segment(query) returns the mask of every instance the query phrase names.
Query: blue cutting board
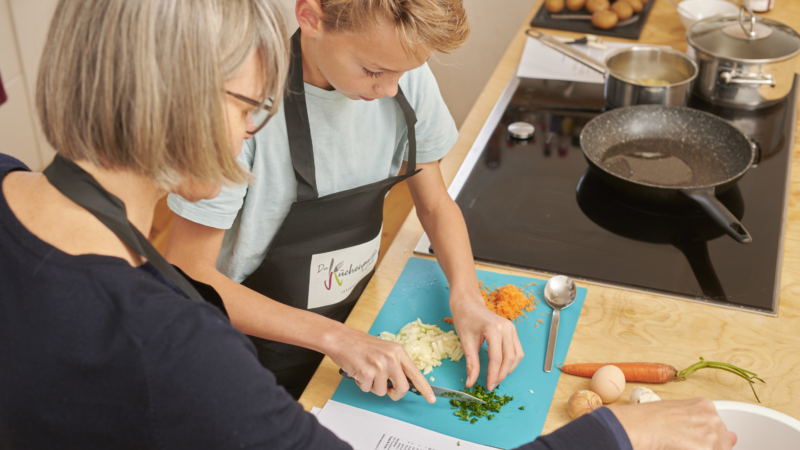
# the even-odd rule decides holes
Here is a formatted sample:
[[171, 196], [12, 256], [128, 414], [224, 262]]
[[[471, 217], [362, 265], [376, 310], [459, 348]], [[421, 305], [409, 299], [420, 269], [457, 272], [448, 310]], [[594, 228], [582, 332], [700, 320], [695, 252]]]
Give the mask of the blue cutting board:
[[[551, 316], [552, 310], [543, 300], [544, 280], [479, 271], [478, 278], [486, 286], [511, 284], [521, 286], [533, 283], [526, 292], [533, 292], [539, 301], [538, 307], [515, 325], [525, 352], [525, 358], [500, 386], [497, 394], [514, 396], [514, 401], [507, 404], [490, 422], [484, 417], [474, 424], [459, 420], [446, 399], [440, 398], [431, 406], [420, 396], [409, 393], [399, 401], [362, 392], [352, 380], [343, 379], [332, 398], [336, 401], [367, 410], [474, 443], [506, 449], [511, 449], [536, 439], [541, 433], [560, 374], [557, 368], [546, 374], [543, 369]], [[443, 317], [450, 317], [448, 282], [437, 262], [411, 257], [369, 332], [376, 336], [385, 331], [396, 333], [406, 324], [419, 318], [425, 323], [437, 325], [445, 331], [452, 329], [451, 325], [443, 321]], [[586, 296], [586, 288], [578, 288], [577, 300], [562, 312], [554, 362], [564, 361]], [[444, 359], [442, 366], [436, 367], [427, 377], [434, 377], [433, 385], [453, 389], [463, 389], [466, 378], [466, 361], [463, 357], [458, 364]], [[488, 356], [484, 348], [480, 351], [481, 371], [478, 382], [485, 387]]]

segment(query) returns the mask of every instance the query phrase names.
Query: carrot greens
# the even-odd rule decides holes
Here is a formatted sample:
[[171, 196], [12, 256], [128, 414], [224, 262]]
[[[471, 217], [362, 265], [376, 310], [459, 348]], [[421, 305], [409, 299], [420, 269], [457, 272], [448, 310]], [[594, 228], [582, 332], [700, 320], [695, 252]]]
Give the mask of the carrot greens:
[[766, 383], [753, 372], [744, 369], [731, 364], [711, 361], [705, 361], [703, 357], [700, 357], [700, 361], [692, 365], [681, 371], [677, 372], [676, 378], [682, 379], [695, 372], [698, 370], [705, 368], [711, 368], [723, 370], [734, 374], [748, 381], [753, 392], [759, 404], [760, 400], [754, 388], [754, 380], [757, 380], [763, 383]]

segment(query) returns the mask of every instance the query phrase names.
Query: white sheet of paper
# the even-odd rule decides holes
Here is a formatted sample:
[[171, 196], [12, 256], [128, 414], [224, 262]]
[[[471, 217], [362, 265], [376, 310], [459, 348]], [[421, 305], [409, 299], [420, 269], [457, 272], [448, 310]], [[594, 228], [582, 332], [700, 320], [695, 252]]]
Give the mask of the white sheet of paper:
[[319, 413], [321, 410], [321, 408], [313, 407], [312, 408], [310, 412], [310, 413], [315, 416], [315, 417], [319, 415]]
[[[600, 84], [604, 83], [604, 76], [598, 72], [575, 60], [547, 46], [537, 39], [528, 36], [517, 72], [518, 77], [527, 78], [559, 80], [596, 83]], [[603, 42], [608, 48], [604, 50], [599, 49], [582, 44], [573, 44], [572, 47], [585, 53], [600, 61], [604, 61], [607, 55], [620, 48], [630, 47], [641, 44]], [[555, 38], [564, 41], [566, 38]]]
[[340, 403], [335, 401], [329, 400], [317, 417], [320, 423], [329, 429], [341, 439], [347, 442], [356, 450], [493, 450], [495, 448], [472, 443], [438, 433], [388, 417]]

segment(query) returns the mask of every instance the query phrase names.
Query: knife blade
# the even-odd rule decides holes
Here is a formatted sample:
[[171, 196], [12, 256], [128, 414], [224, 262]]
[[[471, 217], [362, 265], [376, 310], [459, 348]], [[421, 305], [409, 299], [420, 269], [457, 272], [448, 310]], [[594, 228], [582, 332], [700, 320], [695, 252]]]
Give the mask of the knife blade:
[[[485, 404], [485, 401], [479, 399], [475, 397], [460, 391], [448, 389], [430, 385], [433, 391], [435, 396], [445, 398], [453, 399], [470, 402], [475, 402]], [[413, 386], [410, 381], [409, 382], [410, 386]]]
[[[438, 397], [463, 401], [485, 404], [485, 401], [460, 391], [434, 386], [430, 385], [435, 396]], [[416, 388], [409, 378], [408, 382], [409, 384], [409, 391], [417, 395], [423, 395]], [[342, 369], [340, 367], [339, 372], [343, 377], [354, 380], [355, 379]], [[387, 388], [390, 389], [394, 386], [391, 380], [387, 380]]]

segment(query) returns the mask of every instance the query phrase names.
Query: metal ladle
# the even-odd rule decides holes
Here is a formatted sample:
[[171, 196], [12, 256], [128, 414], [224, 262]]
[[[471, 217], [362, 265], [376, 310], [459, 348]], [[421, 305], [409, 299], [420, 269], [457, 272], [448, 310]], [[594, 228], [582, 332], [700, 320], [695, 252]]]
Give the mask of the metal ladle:
[[561, 309], [568, 307], [573, 303], [576, 297], [577, 291], [575, 283], [568, 276], [559, 275], [551, 278], [546, 284], [544, 290], [545, 301], [554, 309], [551, 323], [544, 367], [544, 371], [549, 373], [552, 369]]

